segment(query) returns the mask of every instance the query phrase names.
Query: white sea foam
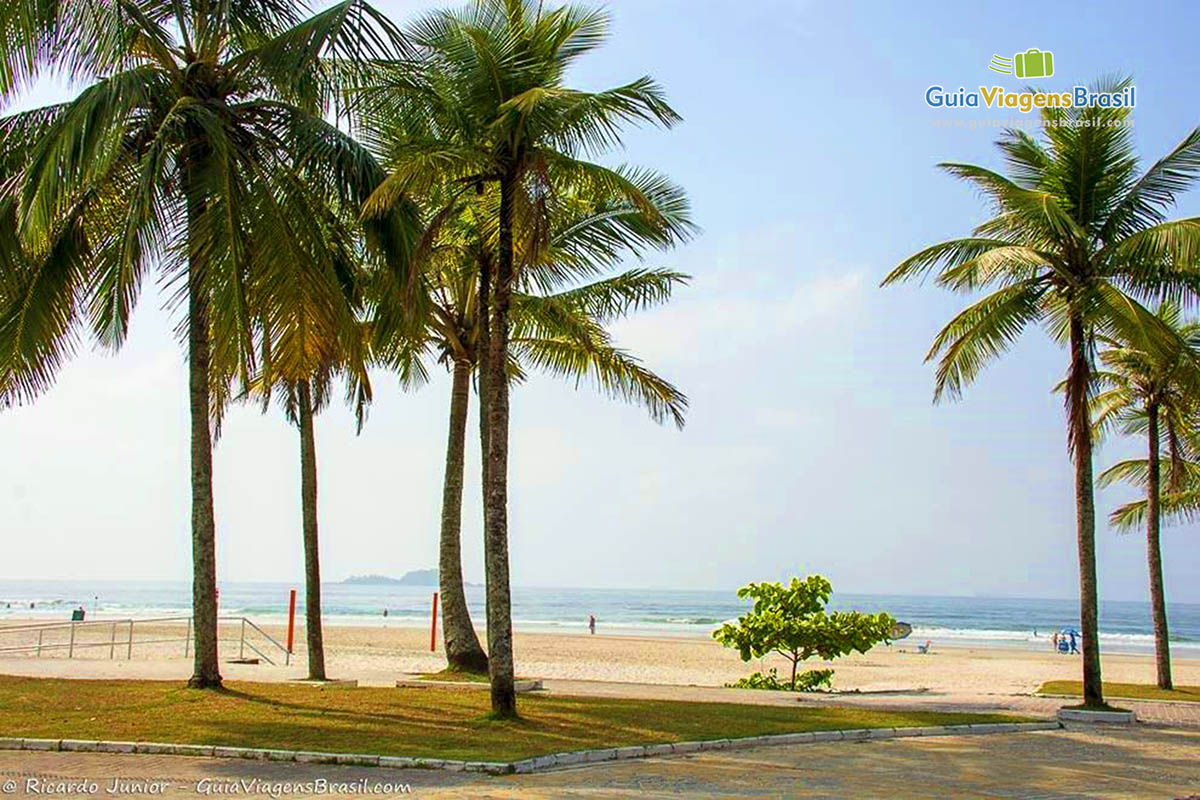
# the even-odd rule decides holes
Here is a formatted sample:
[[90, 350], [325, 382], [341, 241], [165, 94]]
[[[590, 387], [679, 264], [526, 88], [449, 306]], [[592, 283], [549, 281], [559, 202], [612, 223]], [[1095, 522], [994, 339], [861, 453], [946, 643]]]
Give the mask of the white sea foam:
[[[970, 643], [1001, 645], [1020, 643], [1050, 648], [1052, 636], [1059, 629], [1038, 630], [1036, 636], [1030, 631], [935, 627], [914, 627], [909, 641], [958, 641]], [[1155, 638], [1150, 634], [1104, 632], [1100, 633], [1101, 647], [1118, 650], [1130, 649], [1139, 650], [1153, 649]], [[1200, 649], [1200, 642], [1172, 641], [1172, 648]]]

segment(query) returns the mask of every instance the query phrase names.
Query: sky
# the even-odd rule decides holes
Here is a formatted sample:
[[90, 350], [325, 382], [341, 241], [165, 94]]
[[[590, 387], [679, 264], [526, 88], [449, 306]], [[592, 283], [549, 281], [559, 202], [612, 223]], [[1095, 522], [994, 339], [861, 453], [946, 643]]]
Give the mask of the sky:
[[[1056, 74], [1043, 85], [1058, 90], [1111, 73], [1132, 74], [1138, 86], [1135, 139], [1145, 162], [1159, 158], [1199, 122], [1200, 61], [1193, 56], [1200, 5], [1038, 4], [1033, 15], [1013, 3], [807, 3], [765, 0], [737, 5], [693, 0], [614, 0], [611, 42], [581, 63], [569, 82], [595, 90], [650, 74], [660, 81], [684, 120], [676, 129], [630, 131], [624, 152], [605, 157], [660, 169], [688, 189], [702, 234], [683, 248], [645, 261], [694, 276], [669, 305], [617, 324], [617, 340], [687, 392], [692, 405], [684, 431], [657, 425], [641, 410], [542, 375], [513, 391], [510, 530], [512, 581], [523, 586], [732, 589], [746, 582], [821, 572], [844, 592], [1068, 598], [1077, 595], [1073, 493], [1061, 400], [1050, 391], [1065, 370], [1066, 355], [1034, 328], [955, 403], [932, 404], [933, 370], [922, 358], [935, 333], [968, 300], [928, 286], [879, 289], [880, 279], [904, 257], [930, 243], [965, 234], [988, 215], [982, 200], [934, 167], [945, 159], [999, 167], [994, 130], [935, 126], [935, 120], [1007, 119], [1005, 111], [930, 110], [923, 100], [928, 85], [1021, 88], [1021, 81], [987, 71], [989, 58], [1036, 48], [1053, 51]], [[37, 403], [0, 413], [0, 524], [4, 529], [0, 578], [190, 579], [190, 556], [185, 363], [160, 291], [149, 284], [122, 353], [83, 350]], [[376, 400], [362, 436], [345, 408], [327, 410], [317, 425], [323, 576], [334, 581], [359, 573], [395, 574], [435, 565], [450, 381], [437, 370], [432, 383], [406, 394], [386, 374], [376, 374]], [[232, 410], [215, 454], [218, 578], [302, 583], [297, 434], [279, 411]], [[1147, 596], [1143, 536], [1116, 533], [1101, 522], [1097, 533], [1101, 597], [1137, 601]], [[1163, 531], [1168, 597], [1200, 603], [1200, 555], [1194, 526]], [[477, 446], [470, 443], [464, 516], [466, 579], [483, 580]], [[70, 90], [48, 80], [9, 107], [24, 108], [64, 99]], [[1098, 451], [1098, 468], [1141, 452], [1141, 443], [1115, 440]], [[378, 5], [398, 22], [433, 4], [380, 0]], [[1135, 493], [1118, 487], [1097, 494], [1100, 517]], [[1181, 198], [1179, 215], [1200, 215], [1200, 193]]]

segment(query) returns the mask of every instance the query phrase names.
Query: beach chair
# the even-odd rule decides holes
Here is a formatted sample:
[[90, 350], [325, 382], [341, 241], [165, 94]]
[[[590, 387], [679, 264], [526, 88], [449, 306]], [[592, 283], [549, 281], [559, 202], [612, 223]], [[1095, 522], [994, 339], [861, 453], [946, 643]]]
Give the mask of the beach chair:
[[917, 652], [920, 654], [930, 654], [932, 642], [928, 640], [923, 644], [917, 645]]

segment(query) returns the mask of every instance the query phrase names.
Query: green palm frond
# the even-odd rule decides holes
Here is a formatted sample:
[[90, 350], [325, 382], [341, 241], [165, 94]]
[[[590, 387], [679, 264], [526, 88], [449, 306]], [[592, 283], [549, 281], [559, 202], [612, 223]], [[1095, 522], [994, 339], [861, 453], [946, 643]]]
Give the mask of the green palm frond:
[[[1176, 493], [1163, 495], [1160, 501], [1160, 511], [1163, 521], [1169, 524], [1192, 524], [1200, 519], [1200, 489], [1190, 489]], [[1109, 521], [1111, 526], [1122, 532], [1131, 532], [1145, 527], [1145, 522], [1148, 504], [1147, 500], [1141, 499], [1120, 506], [1110, 514]]]
[[88, 205], [82, 204], [59, 222], [48, 245], [40, 252], [27, 252], [15, 236], [15, 211], [9, 203], [4, 214], [0, 244], [4, 252], [4, 269], [0, 278], [0, 405], [29, 402], [49, 388], [63, 365], [73, 353], [78, 341], [78, 316], [88, 284], [87, 263], [90, 251], [83, 228], [83, 217]]
[[[887, 286], [903, 281], [914, 279], [923, 279], [940, 264], [943, 268], [940, 274], [953, 274], [957, 271], [963, 271], [964, 265], [977, 264], [979, 258], [993, 251], [1007, 251], [1020, 246], [1009, 240], [983, 237], [973, 237], [942, 242], [924, 249], [904, 260], [883, 279], [881, 286]], [[947, 285], [954, 285], [956, 281], [948, 280]], [[965, 273], [970, 274], [972, 267], [967, 267]], [[978, 285], [985, 285], [985, 281], [980, 280]]]
[[1066, 210], [1055, 195], [1048, 191], [1026, 188], [995, 172], [974, 165], [948, 162], [938, 165], [953, 176], [971, 183], [980, 191], [990, 198], [997, 209], [1017, 213], [1024, 224], [1036, 230], [1041, 230], [1047, 238], [1060, 243], [1083, 240], [1087, 233]]
[[[359, 228], [358, 209], [387, 175], [370, 152], [322, 117], [340, 99], [359, 63], [402, 56], [403, 38], [385, 17], [361, 0], [349, 0], [303, 21], [293, 0], [234, 0], [211, 4], [138, 0], [33, 0], [0, 9], [0, 96], [49, 68], [86, 83], [79, 95], [65, 104], [0, 119], [0, 212], [8, 226], [0, 237], [0, 259], [5, 267], [0, 293], [0, 398], [22, 402], [45, 390], [74, 347], [85, 321], [99, 343], [120, 347], [146, 274], [158, 268], [182, 334], [187, 328], [185, 297], [190, 288], [207, 314], [213, 420], [252, 380], [270, 376], [292, 381], [328, 374], [342, 355], [336, 335], [361, 302], [358, 274], [366, 261], [406, 278], [418, 213], [404, 201]], [[354, 395], [369, 398], [364, 372], [358, 370]]]
[[606, 323], [622, 318], [631, 313], [667, 302], [675, 288], [687, 284], [690, 280], [690, 276], [675, 271], [662, 269], [633, 269], [610, 278], [560, 292], [544, 299], [578, 311], [597, 322]]
[[1192, 186], [1200, 175], [1200, 126], [1192, 131], [1169, 153], [1154, 164], [1132, 185], [1109, 215], [1100, 234], [1102, 240], [1130, 236], [1142, 230], [1159, 225], [1166, 220], [1166, 211], [1174, 205], [1177, 196]]
[[940, 357], [936, 373], [935, 400], [947, 394], [956, 398], [988, 363], [1007, 351], [1028, 325], [1040, 316], [1043, 288], [1034, 282], [1026, 282], [998, 290], [962, 311], [940, 331], [926, 356], [927, 361]]
[[671, 420], [680, 430], [684, 425], [688, 402], [686, 396], [674, 386], [645, 368], [640, 361], [618, 348], [600, 343], [590, 345], [571, 339], [530, 338], [514, 336], [513, 345], [517, 363], [526, 363], [537, 369], [579, 382], [588, 378], [609, 396], [644, 407], [656, 422]]
[[317, 114], [339, 98], [352, 70], [372, 61], [387, 60], [401, 56], [406, 48], [402, 34], [387, 17], [362, 0], [345, 0], [242, 52], [229, 63], [235, 73], [264, 83], [269, 89], [269, 94], [310, 113]]
[[[1037, 321], [1059, 343], [1066, 344], [1073, 329], [1080, 332], [1082, 352], [1091, 353], [1099, 336], [1123, 341], [1158, 358], [1174, 351], [1170, 328], [1145, 309], [1146, 303], [1193, 298], [1200, 290], [1200, 223], [1195, 218], [1168, 221], [1164, 213], [1200, 173], [1200, 132], [1193, 131], [1169, 154], [1140, 174], [1129, 123], [1129, 108], [1042, 109], [1045, 126], [1037, 138], [1021, 131], [1005, 131], [997, 143], [1009, 171], [1007, 175], [975, 165], [949, 162], [939, 166], [973, 185], [990, 200], [996, 215], [976, 228], [973, 236], [934, 244], [901, 261], [883, 280], [883, 286], [933, 275], [938, 285], [957, 291], [995, 290], [962, 312], [937, 338], [929, 355], [942, 357], [935, 395], [956, 394], [977, 375], [981, 366], [1005, 350], [1021, 327]], [[1092, 85], [1099, 91], [1119, 91], [1129, 85], [1129, 78], [1104, 78]]]

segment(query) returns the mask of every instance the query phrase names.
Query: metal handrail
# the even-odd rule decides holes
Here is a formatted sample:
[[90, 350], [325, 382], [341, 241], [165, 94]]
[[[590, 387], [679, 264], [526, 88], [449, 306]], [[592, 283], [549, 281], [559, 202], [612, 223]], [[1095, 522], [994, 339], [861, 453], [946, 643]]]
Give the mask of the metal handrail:
[[267, 633], [251, 620], [245, 617], [229, 618], [232, 619], [240, 619], [243, 624], [248, 625], [273, 644], [281, 651], [287, 653], [291, 651]]
[[[187, 623], [187, 633], [182, 639], [185, 645], [183, 657], [189, 656], [192, 639], [193, 616], [171, 617], [135, 618], [53, 622], [0, 626], [0, 635], [25, 632], [38, 634], [38, 642], [34, 644], [0, 647], [0, 654], [33, 651], [39, 658], [43, 650], [68, 650], [68, 658], [72, 658], [75, 648], [104, 647], [110, 648], [110, 659], [115, 658], [118, 645], [125, 649], [127, 659], [132, 658], [135, 624]], [[218, 616], [217, 623], [239, 623], [239, 657], [243, 657], [246, 647], [273, 666], [276, 662], [246, 637], [248, 627], [284, 654], [284, 663], [290, 665], [291, 652], [273, 637], [248, 618], [240, 616]], [[76, 642], [76, 632], [80, 627], [111, 626], [111, 634], [108, 642]], [[44, 638], [45, 631], [69, 629], [71, 637], [67, 643], [45, 643]], [[138, 641], [138, 645], [157, 644], [179, 642], [180, 638], [161, 638]], [[117, 638], [117, 626], [128, 626], [128, 634], [122, 639]]]
[[[110, 619], [99, 619], [75, 621], [62, 621], [42, 623], [34, 623], [14, 625], [0, 625], [0, 635], [14, 631], [63, 628], [78, 626], [126, 624], [130, 622], [143, 623], [170, 622], [181, 622], [193, 618], [189, 616], [177, 616], [175, 617], [134, 618], [126, 618], [114, 620]], [[221, 619], [231, 619], [222, 617]]]

